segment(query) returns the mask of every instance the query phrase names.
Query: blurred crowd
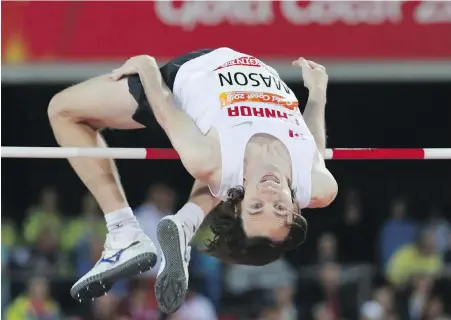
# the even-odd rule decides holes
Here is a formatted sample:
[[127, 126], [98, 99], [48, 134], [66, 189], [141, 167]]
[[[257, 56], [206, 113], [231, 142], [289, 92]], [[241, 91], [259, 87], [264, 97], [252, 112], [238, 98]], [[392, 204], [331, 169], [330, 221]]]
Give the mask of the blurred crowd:
[[[339, 222], [325, 230], [312, 230], [308, 241], [315, 244], [313, 250], [306, 250], [301, 259], [283, 259], [262, 267], [227, 265], [194, 249], [191, 257], [190, 289], [185, 303], [177, 313], [165, 318], [171, 320], [204, 320], [227, 319], [292, 320], [296, 319], [335, 320], [451, 320], [451, 274], [449, 268], [451, 261], [451, 224], [445, 218], [451, 215], [440, 207], [431, 209], [424, 221], [417, 221], [409, 218], [409, 203], [400, 198], [392, 198], [384, 223], [376, 226], [366, 222], [361, 199], [356, 191], [349, 191], [344, 198]], [[118, 283], [109, 294], [91, 303], [73, 301], [68, 294], [73, 281], [88, 271], [101, 255], [106, 232], [105, 221], [94, 199], [87, 193], [81, 201], [81, 212], [73, 217], [60, 211], [57, 188], [43, 188], [39, 202], [28, 210], [26, 217], [19, 225], [13, 214], [3, 207], [1, 228], [2, 272], [2, 316], [7, 320], [155, 320], [161, 318], [153, 294], [153, 284], [157, 268], [129, 281]], [[145, 201], [134, 210], [142, 228], [156, 242], [156, 225], [163, 216], [175, 213], [178, 194], [166, 184], [157, 184], [150, 187]]]

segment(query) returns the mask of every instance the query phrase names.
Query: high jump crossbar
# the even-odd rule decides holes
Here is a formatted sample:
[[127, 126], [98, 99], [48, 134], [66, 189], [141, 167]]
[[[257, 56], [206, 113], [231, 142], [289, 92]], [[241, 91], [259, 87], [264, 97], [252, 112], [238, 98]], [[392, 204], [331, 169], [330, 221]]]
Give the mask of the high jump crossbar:
[[[57, 147], [1, 147], [1, 158], [74, 158], [81, 157], [98, 158], [121, 159], [150, 159], [154, 160], [171, 159], [179, 159], [180, 157], [174, 149], [170, 148], [79, 148]], [[330, 160], [408, 160], [451, 159], [451, 148], [413, 148], [407, 149], [389, 148], [337, 148], [335, 149], [327, 149], [325, 153], [325, 159]]]

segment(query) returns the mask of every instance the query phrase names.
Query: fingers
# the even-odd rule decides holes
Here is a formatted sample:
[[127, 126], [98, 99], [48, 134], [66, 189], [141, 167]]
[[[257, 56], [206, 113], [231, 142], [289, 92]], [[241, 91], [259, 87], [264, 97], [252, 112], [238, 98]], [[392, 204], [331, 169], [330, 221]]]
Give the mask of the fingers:
[[299, 58], [298, 60], [293, 61], [292, 65], [295, 66], [303, 68], [304, 67], [308, 67], [309, 69], [309, 67], [307, 62], [308, 61], [303, 58]]
[[139, 66], [143, 59], [148, 60], [149, 56], [142, 55], [140, 56], [136, 56], [129, 59], [120, 67], [116, 69], [112, 70], [112, 71], [108, 77], [112, 80], [115, 81], [119, 80], [125, 76], [136, 74], [138, 73]]
[[301, 68], [301, 69], [303, 76], [304, 76], [310, 72], [311, 71], [311, 67], [308, 64], [307, 60], [306, 60], [303, 58], [299, 58], [299, 59], [293, 62], [293, 65]]
[[306, 60], [308, 64], [313, 70], [318, 69], [322, 71], [325, 71], [325, 67], [315, 62], [310, 60]]
[[121, 77], [120, 71], [119, 69], [115, 69], [110, 73], [109, 78], [110, 79], [116, 81], [120, 79]]
[[119, 80], [123, 77], [129, 75], [137, 74], [138, 72], [137, 68], [133, 66], [122, 66], [121, 68], [115, 69], [110, 73], [109, 77], [110, 79], [115, 81]]
[[313, 70], [317, 69], [323, 71], [325, 71], [325, 67], [313, 61], [304, 59], [305, 58], [300, 57], [299, 59], [292, 62], [292, 65], [295, 66], [303, 68], [307, 68]]

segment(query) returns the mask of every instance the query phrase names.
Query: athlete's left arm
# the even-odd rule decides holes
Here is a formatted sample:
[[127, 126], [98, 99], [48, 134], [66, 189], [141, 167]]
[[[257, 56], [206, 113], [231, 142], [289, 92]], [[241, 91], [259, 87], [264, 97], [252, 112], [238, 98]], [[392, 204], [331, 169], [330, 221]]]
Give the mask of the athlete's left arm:
[[111, 78], [115, 80], [127, 75], [134, 74], [139, 74], [142, 85], [147, 98], [157, 121], [161, 126], [170, 140], [174, 148], [178, 153], [184, 166], [193, 177], [202, 181], [208, 184], [216, 171], [217, 165], [220, 161], [217, 157], [215, 141], [209, 137], [202, 134], [192, 119], [188, 117], [186, 113], [175, 105], [172, 93], [163, 80], [158, 66], [154, 58], [149, 56], [144, 55], [134, 57], [130, 59], [121, 67], [113, 71]]
[[315, 140], [316, 148], [313, 165], [311, 173], [312, 185], [312, 196], [308, 208], [322, 208], [328, 206], [336, 197], [338, 190], [338, 186], [336, 180], [327, 168], [325, 163], [324, 156], [326, 145], [325, 114], [326, 96], [325, 90], [319, 89], [318, 88], [312, 90], [309, 95], [309, 99], [304, 112], [304, 119]]
[[336, 196], [338, 191], [338, 185], [335, 179], [328, 169], [326, 168], [323, 156], [317, 148], [315, 156], [311, 174], [312, 182], [312, 194], [310, 202], [308, 206], [310, 208], [322, 208], [327, 206], [332, 203]]
[[324, 67], [314, 62], [300, 58], [292, 64], [302, 68], [302, 73], [304, 84], [309, 89], [309, 98], [303, 116], [306, 123], [310, 131], [314, 137], [317, 148], [315, 155], [311, 174], [312, 182], [312, 195], [308, 208], [320, 208], [328, 206], [336, 197], [338, 190], [338, 186], [334, 177], [326, 167], [324, 159], [324, 154], [326, 146], [325, 115], [326, 93], [328, 77]]

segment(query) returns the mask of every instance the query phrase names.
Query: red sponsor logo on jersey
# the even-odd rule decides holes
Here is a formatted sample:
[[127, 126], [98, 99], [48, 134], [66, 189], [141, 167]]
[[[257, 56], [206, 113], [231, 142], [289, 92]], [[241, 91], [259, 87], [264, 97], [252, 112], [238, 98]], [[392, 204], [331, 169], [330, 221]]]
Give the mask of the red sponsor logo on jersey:
[[226, 68], [232, 66], [242, 66], [259, 67], [263, 67], [259, 60], [254, 57], [249, 56], [245, 56], [240, 58], [234, 59], [225, 63], [221, 66], [215, 69], [215, 71], [221, 69]]

